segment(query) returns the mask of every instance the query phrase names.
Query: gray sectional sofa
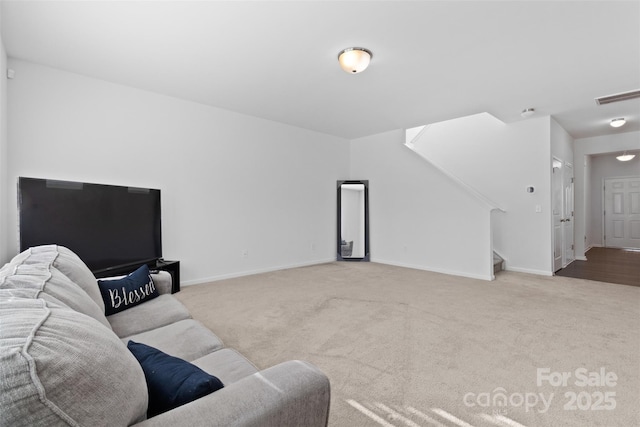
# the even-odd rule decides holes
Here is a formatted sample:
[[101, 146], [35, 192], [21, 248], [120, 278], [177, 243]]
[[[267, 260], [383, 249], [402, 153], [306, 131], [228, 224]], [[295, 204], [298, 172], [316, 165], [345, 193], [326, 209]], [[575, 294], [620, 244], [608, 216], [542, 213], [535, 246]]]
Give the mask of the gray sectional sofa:
[[[300, 361], [288, 361], [260, 371], [237, 351], [226, 347], [214, 333], [192, 318], [186, 308], [170, 294], [171, 277], [166, 271], [151, 275], [159, 296], [105, 317], [105, 302], [95, 277], [77, 255], [62, 246], [49, 245], [32, 248], [18, 255], [0, 270], [0, 426], [130, 426], [326, 426], [329, 412], [330, 390], [328, 378], [313, 365]], [[141, 364], [127, 347], [129, 341], [145, 344], [166, 354], [182, 359], [216, 377], [224, 384], [223, 388], [158, 415], [147, 417], [150, 394]]]

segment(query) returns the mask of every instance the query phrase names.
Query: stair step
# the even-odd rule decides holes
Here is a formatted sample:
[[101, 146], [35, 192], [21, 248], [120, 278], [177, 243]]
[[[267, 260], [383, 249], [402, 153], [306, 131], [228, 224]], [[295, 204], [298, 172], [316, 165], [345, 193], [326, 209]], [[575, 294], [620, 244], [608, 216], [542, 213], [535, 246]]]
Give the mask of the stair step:
[[496, 274], [500, 271], [504, 270], [504, 259], [494, 252], [493, 255], [493, 266], [494, 274]]

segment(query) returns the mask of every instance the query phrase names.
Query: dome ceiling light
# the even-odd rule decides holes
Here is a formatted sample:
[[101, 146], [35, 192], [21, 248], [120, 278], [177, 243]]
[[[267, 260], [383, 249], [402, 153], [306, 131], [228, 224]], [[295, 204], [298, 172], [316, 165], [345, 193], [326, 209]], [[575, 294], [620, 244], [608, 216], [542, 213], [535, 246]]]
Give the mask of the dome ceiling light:
[[611, 120], [610, 125], [611, 126], [615, 128], [618, 128], [622, 126], [626, 123], [626, 120], [623, 118], [618, 118]]
[[367, 49], [360, 47], [353, 47], [342, 50], [338, 55], [338, 59], [341, 67], [346, 73], [355, 74], [364, 71], [368, 66], [372, 57], [372, 52]]
[[527, 108], [523, 110], [522, 109], [521, 116], [524, 118], [528, 118], [534, 115], [535, 113], [535, 109], [533, 108]]
[[635, 154], [627, 154], [626, 150], [622, 155], [617, 156], [616, 159], [623, 162], [633, 160], [631, 159], [635, 158]]

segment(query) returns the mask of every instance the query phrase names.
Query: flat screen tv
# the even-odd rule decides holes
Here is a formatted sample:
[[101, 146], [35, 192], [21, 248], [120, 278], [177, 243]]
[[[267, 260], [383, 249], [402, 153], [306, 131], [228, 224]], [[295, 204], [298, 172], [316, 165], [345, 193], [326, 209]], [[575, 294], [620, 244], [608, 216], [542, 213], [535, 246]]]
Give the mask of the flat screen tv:
[[77, 254], [95, 274], [128, 266], [140, 265], [162, 258], [161, 221], [161, 207], [160, 190], [120, 186], [20, 177], [18, 181], [19, 235], [21, 251], [36, 245], [55, 244], [67, 247]]

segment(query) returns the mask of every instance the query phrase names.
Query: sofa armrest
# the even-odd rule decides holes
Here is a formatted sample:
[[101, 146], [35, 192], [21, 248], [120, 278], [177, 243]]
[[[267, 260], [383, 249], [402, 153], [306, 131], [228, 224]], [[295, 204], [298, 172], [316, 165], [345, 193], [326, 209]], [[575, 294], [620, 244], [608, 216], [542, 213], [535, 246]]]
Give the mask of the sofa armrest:
[[330, 399], [330, 384], [325, 374], [309, 363], [295, 360], [282, 363], [244, 378], [200, 399], [144, 421], [135, 425], [140, 427], [211, 426], [274, 427], [293, 426], [326, 427], [328, 422]]
[[172, 286], [172, 277], [170, 273], [166, 271], [159, 270], [159, 271], [152, 273], [152, 278], [157, 290], [158, 290], [159, 294], [171, 294]]

